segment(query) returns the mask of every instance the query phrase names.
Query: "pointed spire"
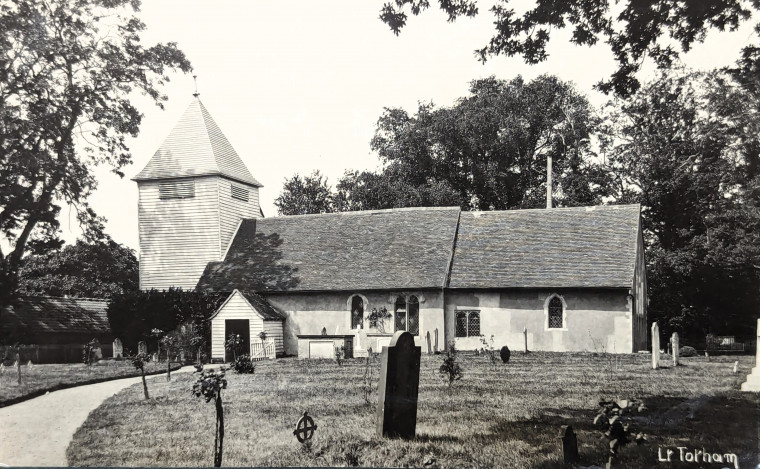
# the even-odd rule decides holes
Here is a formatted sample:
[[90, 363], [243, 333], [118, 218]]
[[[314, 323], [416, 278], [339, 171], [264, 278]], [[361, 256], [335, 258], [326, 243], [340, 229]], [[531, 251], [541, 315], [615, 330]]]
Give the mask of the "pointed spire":
[[181, 118], [142, 171], [132, 179], [136, 181], [209, 175], [221, 175], [241, 182], [260, 187], [262, 186], [251, 174], [241, 159], [196, 95]]

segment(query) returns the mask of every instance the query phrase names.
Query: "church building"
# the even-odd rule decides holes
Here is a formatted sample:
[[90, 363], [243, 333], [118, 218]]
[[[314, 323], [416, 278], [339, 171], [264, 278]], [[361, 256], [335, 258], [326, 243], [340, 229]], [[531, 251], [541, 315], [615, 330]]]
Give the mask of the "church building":
[[134, 178], [139, 188], [140, 281], [141, 289], [194, 288], [229, 293], [229, 298], [212, 317], [212, 358], [225, 359], [224, 338], [231, 332], [240, 333], [253, 355], [264, 344], [271, 344], [270, 354], [333, 358], [337, 346], [349, 356], [380, 350], [397, 330], [408, 330], [425, 350], [428, 339], [441, 351], [451, 342], [460, 350], [480, 349], [485, 340], [496, 348], [522, 349], [526, 339], [529, 350], [629, 353], [647, 349], [647, 289], [639, 205], [627, 205], [499, 211], [463, 211], [458, 207], [410, 208], [264, 218], [257, 196], [260, 186], [197, 97], [144, 169]]

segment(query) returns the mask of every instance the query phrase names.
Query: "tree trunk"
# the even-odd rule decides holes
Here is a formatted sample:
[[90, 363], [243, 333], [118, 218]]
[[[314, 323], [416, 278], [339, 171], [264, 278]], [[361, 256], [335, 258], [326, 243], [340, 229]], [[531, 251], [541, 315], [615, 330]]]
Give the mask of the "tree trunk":
[[224, 413], [222, 405], [221, 391], [218, 391], [216, 398], [216, 414], [217, 418], [216, 427], [214, 467], [221, 467], [223, 451], [224, 427]]
[[141, 374], [143, 387], [145, 400], [148, 400], [149, 398], [148, 390], [144, 371], [144, 368], [141, 368]]

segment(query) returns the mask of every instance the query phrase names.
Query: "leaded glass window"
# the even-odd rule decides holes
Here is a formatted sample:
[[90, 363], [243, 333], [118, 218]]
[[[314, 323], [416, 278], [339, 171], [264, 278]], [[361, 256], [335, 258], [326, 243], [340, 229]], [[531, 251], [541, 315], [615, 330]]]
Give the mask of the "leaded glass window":
[[548, 307], [548, 328], [556, 328], [560, 329], [563, 328], [563, 306], [562, 301], [559, 297], [555, 296], [550, 301]]
[[356, 295], [352, 297], [351, 306], [351, 329], [359, 329], [363, 328], [364, 307], [363, 300], [360, 296]]
[[480, 320], [479, 311], [476, 310], [472, 311], [456, 311], [456, 337], [480, 337]]
[[410, 296], [408, 303], [404, 297], [399, 296], [395, 303], [394, 317], [395, 331], [407, 331], [414, 335], [419, 335], [419, 299], [415, 296]]
[[394, 314], [395, 331], [402, 331], [406, 330], [406, 300], [402, 297], [398, 297], [395, 303]]

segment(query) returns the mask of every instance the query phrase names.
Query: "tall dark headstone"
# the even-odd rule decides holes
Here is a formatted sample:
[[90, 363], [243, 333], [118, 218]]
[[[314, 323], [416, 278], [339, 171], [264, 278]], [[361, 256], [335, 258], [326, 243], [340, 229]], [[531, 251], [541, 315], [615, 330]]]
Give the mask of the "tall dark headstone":
[[436, 328], [434, 332], [434, 352], [437, 353], [438, 353], [439, 349], [438, 340], [438, 329]]
[[576, 434], [570, 425], [562, 426], [560, 436], [562, 440], [564, 465], [566, 465], [574, 463], [578, 461], [579, 457]]
[[406, 439], [415, 437], [421, 351], [421, 347], [415, 346], [414, 337], [408, 332], [398, 331], [393, 336], [388, 347], [383, 347], [380, 380], [378, 390], [378, 401], [376, 414], [378, 435], [385, 437], [398, 437]]

